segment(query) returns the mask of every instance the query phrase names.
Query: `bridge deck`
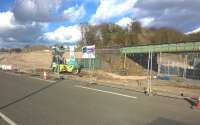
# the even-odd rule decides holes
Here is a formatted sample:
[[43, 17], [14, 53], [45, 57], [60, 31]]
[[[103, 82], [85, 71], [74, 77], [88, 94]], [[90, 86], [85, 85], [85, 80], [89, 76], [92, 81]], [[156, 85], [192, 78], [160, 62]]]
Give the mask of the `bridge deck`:
[[185, 43], [169, 44], [153, 45], [142, 46], [130, 47], [121, 48], [120, 51], [122, 53], [130, 54], [131, 53], [148, 53], [150, 51], [157, 53], [160, 52], [191, 52], [200, 51], [200, 42], [193, 42], [189, 43]]

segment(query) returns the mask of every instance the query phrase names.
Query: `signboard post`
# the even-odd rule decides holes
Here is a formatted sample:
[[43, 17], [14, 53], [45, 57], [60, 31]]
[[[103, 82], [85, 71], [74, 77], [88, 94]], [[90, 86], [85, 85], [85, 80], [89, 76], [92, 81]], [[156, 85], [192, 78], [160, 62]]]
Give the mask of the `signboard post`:
[[[92, 78], [92, 74], [94, 73], [95, 57], [95, 45], [90, 45], [92, 46], [86, 46], [82, 48], [82, 52], [83, 54], [82, 58], [84, 59], [88, 59], [89, 66], [88, 66], [90, 77], [91, 78]], [[92, 80], [91, 81], [92, 83]]]
[[153, 55], [152, 51], [149, 51], [148, 58], [148, 79], [147, 77], [148, 82], [147, 85], [147, 89], [148, 95], [151, 95], [152, 89], [152, 73], [153, 59]]

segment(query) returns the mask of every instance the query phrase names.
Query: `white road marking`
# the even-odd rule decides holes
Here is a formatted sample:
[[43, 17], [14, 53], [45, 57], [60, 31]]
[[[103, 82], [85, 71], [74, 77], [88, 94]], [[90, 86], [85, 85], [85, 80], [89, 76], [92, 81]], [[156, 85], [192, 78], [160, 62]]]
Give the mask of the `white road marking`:
[[98, 89], [87, 87], [82, 86], [78, 85], [74, 86], [76, 87], [86, 89], [95, 91], [100, 92], [107, 93], [120, 96], [128, 98], [137, 99], [137, 97], [123, 94], [114, 92], [106, 91]]
[[17, 125], [17, 124], [6, 116], [2, 113], [0, 111], [0, 117], [6, 121], [9, 125]]
[[28, 77], [30, 78], [39, 80], [48, 82], [53, 83], [57, 81], [49, 80], [45, 80], [41, 78], [33, 77]]

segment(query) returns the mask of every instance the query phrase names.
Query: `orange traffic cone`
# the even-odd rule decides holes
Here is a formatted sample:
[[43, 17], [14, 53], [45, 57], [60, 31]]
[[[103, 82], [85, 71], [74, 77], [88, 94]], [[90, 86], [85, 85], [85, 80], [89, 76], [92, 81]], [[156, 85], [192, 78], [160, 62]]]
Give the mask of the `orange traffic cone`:
[[46, 80], [47, 80], [47, 73], [45, 71], [43, 74], [43, 79]]
[[197, 102], [196, 106], [199, 110], [200, 108], [200, 96], [197, 100]]

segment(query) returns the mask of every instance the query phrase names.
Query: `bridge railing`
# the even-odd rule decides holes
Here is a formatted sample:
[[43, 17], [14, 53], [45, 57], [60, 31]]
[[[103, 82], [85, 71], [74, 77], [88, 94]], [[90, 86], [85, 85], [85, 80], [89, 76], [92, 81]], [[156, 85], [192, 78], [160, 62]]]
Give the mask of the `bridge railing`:
[[130, 47], [121, 48], [120, 51], [122, 53], [148, 53], [150, 51], [157, 53], [160, 52], [186, 52], [190, 51], [191, 52], [196, 51], [200, 51], [200, 42], [193, 42], [191, 43], [185, 43], [169, 44], [153, 45], [140, 46]]

